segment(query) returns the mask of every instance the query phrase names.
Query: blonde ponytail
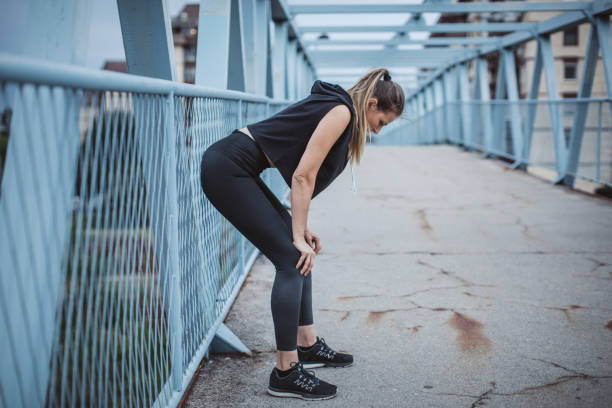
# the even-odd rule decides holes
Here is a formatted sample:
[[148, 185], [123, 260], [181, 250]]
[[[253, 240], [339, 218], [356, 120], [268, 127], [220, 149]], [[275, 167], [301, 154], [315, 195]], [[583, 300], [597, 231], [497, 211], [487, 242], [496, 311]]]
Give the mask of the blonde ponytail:
[[378, 110], [385, 112], [392, 111], [398, 116], [402, 115], [404, 104], [404, 94], [402, 88], [396, 83], [392, 81], [389, 72], [386, 68], [376, 68], [369, 71], [364, 75], [347, 91], [351, 97], [355, 109], [356, 117], [354, 121], [349, 148], [349, 153], [350, 165], [359, 164], [362, 157], [366, 142], [366, 137], [368, 128], [367, 117], [368, 102], [370, 98], [375, 97], [378, 101]]

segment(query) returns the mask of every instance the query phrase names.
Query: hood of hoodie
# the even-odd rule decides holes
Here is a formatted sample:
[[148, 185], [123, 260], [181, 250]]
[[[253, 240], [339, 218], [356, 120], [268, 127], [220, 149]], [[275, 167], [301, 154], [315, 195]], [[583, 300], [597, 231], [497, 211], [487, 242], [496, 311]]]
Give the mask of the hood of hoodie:
[[311, 90], [311, 94], [318, 94], [332, 96], [336, 97], [342, 100], [351, 110], [355, 114], [353, 103], [351, 98], [347, 91], [343, 89], [340, 85], [334, 84], [319, 80], [316, 80], [313, 84]]

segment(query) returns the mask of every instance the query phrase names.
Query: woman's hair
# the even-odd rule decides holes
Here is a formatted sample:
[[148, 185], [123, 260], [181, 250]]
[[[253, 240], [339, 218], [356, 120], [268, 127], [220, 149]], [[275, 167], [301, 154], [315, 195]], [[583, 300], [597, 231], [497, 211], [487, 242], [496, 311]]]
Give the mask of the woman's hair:
[[391, 76], [386, 68], [376, 68], [369, 71], [359, 79], [355, 85], [347, 90], [352, 99], [356, 115], [353, 125], [351, 139], [349, 145], [349, 156], [351, 165], [354, 163], [359, 164], [362, 156], [366, 141], [366, 134], [368, 127], [366, 116], [369, 99], [373, 97], [377, 99], [377, 106], [378, 110], [386, 113], [390, 111], [394, 112], [398, 117], [402, 114], [404, 107], [404, 93], [400, 85], [391, 80]]

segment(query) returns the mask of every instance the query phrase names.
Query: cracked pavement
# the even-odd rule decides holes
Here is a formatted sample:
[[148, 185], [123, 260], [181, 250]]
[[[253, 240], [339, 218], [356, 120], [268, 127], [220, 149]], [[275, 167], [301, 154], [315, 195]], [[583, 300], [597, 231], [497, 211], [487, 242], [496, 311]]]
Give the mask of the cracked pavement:
[[313, 268], [313, 306], [318, 334], [334, 349], [354, 354], [355, 365], [344, 369], [315, 368], [318, 377], [338, 385], [338, 397], [317, 403], [269, 396], [265, 392], [269, 374], [275, 362], [274, 339], [269, 297], [274, 275], [273, 265], [260, 254], [225, 322], [254, 352], [252, 357], [212, 354], [202, 367], [183, 405], [187, 407], [283, 407], [287, 406], [384, 407], [609, 407], [612, 400], [612, 200], [572, 191], [451, 146], [367, 147], [363, 164], [358, 170], [358, 195], [350, 193], [351, 178], [349, 169], [311, 203], [309, 227], [321, 236], [323, 248]]

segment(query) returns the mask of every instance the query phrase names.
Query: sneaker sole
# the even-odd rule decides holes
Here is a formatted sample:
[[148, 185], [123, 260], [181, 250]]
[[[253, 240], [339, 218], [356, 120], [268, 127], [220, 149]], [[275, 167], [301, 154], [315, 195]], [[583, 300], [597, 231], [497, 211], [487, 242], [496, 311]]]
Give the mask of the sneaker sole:
[[268, 387], [267, 391], [270, 395], [278, 397], [287, 397], [300, 398], [304, 400], [325, 400], [333, 398], [337, 395], [336, 394], [319, 396], [319, 395], [308, 394], [306, 393], [302, 394], [285, 391], [275, 389]]
[[330, 362], [326, 363], [303, 363], [303, 367], [308, 369], [313, 368], [329, 367], [340, 368], [349, 367], [353, 365], [353, 362], [347, 363], [335, 363]]

